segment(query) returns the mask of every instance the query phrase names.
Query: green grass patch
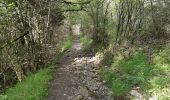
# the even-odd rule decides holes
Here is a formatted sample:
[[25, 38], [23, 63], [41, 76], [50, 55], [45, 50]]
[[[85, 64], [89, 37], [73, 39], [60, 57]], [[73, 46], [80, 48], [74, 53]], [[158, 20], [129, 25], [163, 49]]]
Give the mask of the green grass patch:
[[49, 95], [48, 94], [48, 83], [52, 78], [51, 69], [47, 68], [45, 69], [43, 69], [39, 71], [35, 74], [33, 74], [27, 77], [24, 81], [19, 83], [14, 87], [7, 89], [5, 93], [1, 95], [0, 96], [0, 100], [44, 100], [45, 96]]
[[121, 78], [117, 76], [117, 75], [112, 72], [112, 70], [111, 70], [107, 67], [103, 68], [102, 69], [102, 74], [103, 78], [107, 81], [107, 85], [110, 87], [113, 92], [114, 96], [121, 96], [126, 93], [129, 89], [130, 85], [129, 87], [129, 84], [128, 84], [122, 80], [121, 79]]
[[62, 43], [61, 52], [64, 52], [71, 48], [73, 44], [73, 38], [71, 37], [69, 37], [66, 39], [67, 40]]
[[170, 95], [169, 97], [170, 91], [170, 58], [169, 56], [170, 52], [170, 48], [167, 48], [162, 51], [154, 56], [154, 63], [153, 65], [149, 65], [147, 59], [147, 58], [143, 53], [139, 52], [135, 54], [134, 55], [134, 56], [129, 59], [117, 59], [121, 57], [114, 57], [112, 67], [103, 67], [101, 71], [102, 77], [106, 80], [108, 85], [112, 90], [114, 95], [117, 97], [125, 96], [127, 94], [135, 87], [140, 87], [139, 90], [139, 92], [145, 96], [147, 98], [155, 96], [158, 100], [170, 100]]
[[157, 95], [155, 96], [159, 99], [157, 100], [170, 100], [170, 94], [169, 96], [170, 92], [170, 46], [168, 46], [163, 50], [161, 51], [157, 54], [155, 54], [154, 61], [153, 60], [154, 66], [154, 68], [152, 70], [153, 76], [150, 80], [150, 87], [152, 87], [148, 90], [150, 94], [151, 95]]
[[118, 66], [114, 66], [113, 70], [107, 70], [109, 69], [102, 70], [103, 75], [101, 75], [105, 77], [103, 78], [106, 79], [113, 92], [115, 96], [120, 96], [124, 95], [129, 91], [130, 91], [132, 87], [136, 85], [140, 85], [147, 81], [147, 79], [150, 73], [150, 68], [145, 57], [142, 53], [139, 53], [135, 55], [135, 56], [128, 60], [125, 60], [115, 61], [115, 63], [119, 62]]

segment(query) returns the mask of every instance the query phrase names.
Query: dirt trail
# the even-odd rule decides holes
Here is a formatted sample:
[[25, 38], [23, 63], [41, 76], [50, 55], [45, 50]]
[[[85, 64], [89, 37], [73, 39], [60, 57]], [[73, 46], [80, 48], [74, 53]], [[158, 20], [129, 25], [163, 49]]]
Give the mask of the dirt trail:
[[96, 64], [95, 64], [97, 60], [93, 55], [89, 54], [85, 54], [82, 50], [83, 47], [78, 39], [75, 39], [72, 48], [66, 53], [61, 61], [61, 62], [55, 73], [54, 79], [51, 83], [51, 87], [50, 85], [48, 100], [113, 100], [112, 93], [104, 84], [104, 82], [100, 79], [99, 70], [99, 69]]

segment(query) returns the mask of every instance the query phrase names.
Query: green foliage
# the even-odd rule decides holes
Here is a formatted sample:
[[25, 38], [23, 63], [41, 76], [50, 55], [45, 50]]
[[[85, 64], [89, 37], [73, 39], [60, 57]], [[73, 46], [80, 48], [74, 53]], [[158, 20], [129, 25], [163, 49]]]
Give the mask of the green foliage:
[[154, 65], [149, 65], [145, 55], [142, 53], [136, 53], [132, 58], [128, 59], [119, 59], [117, 58], [112, 60], [114, 61], [111, 68], [105, 67], [101, 70], [102, 75], [105, 80], [107, 81], [108, 85], [109, 86], [110, 86], [115, 96], [122, 96], [126, 95], [129, 91], [133, 89], [133, 87], [140, 87], [140, 92], [141, 90], [143, 95], [144, 94], [148, 96], [148, 97], [157, 95], [155, 96], [160, 100], [167, 100], [169, 97], [170, 92], [169, 88], [170, 78], [170, 59], [168, 54], [170, 54], [170, 48], [168, 47], [166, 48], [155, 56], [153, 60]]
[[[115, 96], [120, 96], [124, 95], [129, 91], [130, 91], [133, 86], [137, 85], [141, 85], [147, 82], [147, 78], [150, 76], [150, 72], [151, 68], [150, 68], [148, 63], [147, 62], [146, 58], [142, 53], [138, 53], [131, 58], [132, 59], [124, 60], [119, 61], [119, 66], [117, 68], [113, 68], [113, 73], [111, 69], [109, 72], [107, 68], [105, 71], [102, 71], [104, 78], [108, 83], [112, 90]], [[115, 65], [114, 67], [116, 67]]]
[[109, 22], [111, 23], [107, 26], [107, 30], [109, 37], [109, 41], [110, 43], [114, 43], [115, 42], [116, 32], [116, 26], [114, 26], [112, 25], [116, 23], [113, 23]]
[[112, 64], [113, 60], [113, 55], [114, 54], [110, 53], [110, 51], [109, 51], [105, 52], [105, 53], [103, 57], [102, 64], [104, 64], [110, 66]]
[[[3, 50], [0, 50], [1, 55], [0, 58], [0, 80], [1, 82], [0, 91], [2, 91], [6, 88], [12, 86], [10, 85], [15, 85], [16, 81], [20, 81], [25, 78], [23, 77], [29, 73], [34, 72], [44, 67], [50, 63], [54, 56], [50, 56], [52, 55], [56, 55], [58, 52], [59, 45], [56, 43], [60, 43], [59, 40], [64, 38], [63, 34], [58, 35], [56, 35], [60, 37], [56, 39], [52, 39], [54, 38], [53, 30], [53, 26], [57, 26], [59, 29], [59, 27], [62, 23], [63, 17], [63, 11], [61, 7], [60, 8], [61, 3], [57, 1], [53, 1], [39, 0], [41, 1], [33, 0], [35, 1], [29, 0], [0, 0], [0, 48]], [[52, 46], [54, 42], [56, 44], [56, 48], [55, 48], [57, 52], [51, 52]], [[47, 17], [47, 14], [49, 14], [50, 20], [45, 20], [43, 19]], [[44, 14], [40, 12], [46, 11], [47, 9], [47, 13], [45, 14]], [[32, 19], [37, 21], [31, 21]], [[63, 33], [61, 31], [57, 33]], [[34, 10], [37, 9], [36, 11]]]
[[101, 72], [102, 72], [103, 79], [104, 78], [107, 82], [108, 86], [112, 89], [113, 93], [115, 96], [119, 96], [123, 95], [128, 91], [130, 87], [129, 84], [128, 84], [122, 80], [121, 79], [120, 77], [119, 77], [106, 67], [104, 68], [103, 68]]
[[155, 55], [154, 61], [155, 65], [154, 63], [154, 68], [152, 70], [153, 76], [150, 80], [150, 84], [151, 88], [149, 91], [151, 95], [152, 95], [156, 94], [159, 100], [169, 100], [170, 96], [169, 98], [170, 91], [169, 89], [170, 83], [169, 85], [170, 81], [170, 58], [169, 56], [170, 52], [170, 48], [168, 45], [164, 50], [160, 51], [157, 55]]
[[125, 73], [126, 73], [126, 78], [127, 76], [131, 79], [128, 80], [135, 85], [136, 84], [140, 84], [140, 83], [145, 81], [148, 76], [151, 76], [149, 75], [150, 73], [151, 67], [150, 67], [144, 54], [140, 53], [136, 54], [132, 59], [128, 60], [123, 60], [120, 65], [120, 69], [118, 70], [120, 70]]
[[118, 78], [114, 78], [112, 79], [114, 83], [113, 82], [111, 87], [113, 92], [114, 92], [115, 96], [119, 96], [124, 94], [129, 90], [130, 86], [128, 83], [126, 83], [120, 79]]
[[87, 48], [89, 48], [90, 47], [92, 42], [94, 41], [86, 36], [82, 36], [80, 39], [81, 44], [85, 46]]
[[62, 52], [66, 51], [72, 47], [73, 41], [72, 37], [68, 37], [65, 42], [64, 41], [61, 48], [61, 52]]
[[41, 70], [37, 73], [33, 75], [28, 76], [28, 78], [24, 81], [20, 83], [19, 83], [14, 87], [10, 88], [6, 90], [5, 94], [4, 94], [0, 96], [0, 100], [43, 100], [44, 97], [47, 96], [47, 89], [48, 81], [52, 79], [52, 77], [51, 70], [49, 69], [43, 69]]

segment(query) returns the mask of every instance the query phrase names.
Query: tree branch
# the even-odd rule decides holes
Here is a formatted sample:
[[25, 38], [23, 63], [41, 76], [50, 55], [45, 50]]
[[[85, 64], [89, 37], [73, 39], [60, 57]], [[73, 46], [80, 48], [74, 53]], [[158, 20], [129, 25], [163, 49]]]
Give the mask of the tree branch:
[[65, 1], [60, 2], [62, 3], [70, 5], [79, 4], [87, 4], [91, 3], [92, 0], [91, 0], [84, 2], [74, 2], [63, 0]]
[[12, 41], [5, 44], [1, 47], [0, 46], [0, 50], [4, 49], [4, 48], [13, 43], [19, 40], [25, 36], [29, 34], [29, 32], [26, 33], [20, 36]]

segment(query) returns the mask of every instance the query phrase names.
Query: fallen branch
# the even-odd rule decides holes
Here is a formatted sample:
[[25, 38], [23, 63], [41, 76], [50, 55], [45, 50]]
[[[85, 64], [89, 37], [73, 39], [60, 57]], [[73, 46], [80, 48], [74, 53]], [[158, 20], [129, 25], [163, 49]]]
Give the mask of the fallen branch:
[[65, 1], [65, 0], [60, 3], [62, 3], [70, 5], [79, 4], [87, 4], [91, 3], [92, 0], [84, 2], [77, 2]]

